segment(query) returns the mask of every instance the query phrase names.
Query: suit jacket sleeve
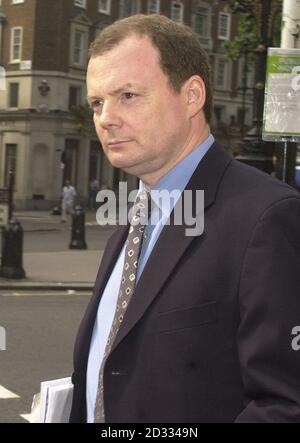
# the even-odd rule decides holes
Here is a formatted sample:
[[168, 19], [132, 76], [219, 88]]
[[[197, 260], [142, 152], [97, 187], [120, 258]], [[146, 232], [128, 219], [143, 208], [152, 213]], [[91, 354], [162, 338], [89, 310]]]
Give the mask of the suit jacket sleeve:
[[238, 336], [238, 347], [246, 400], [246, 407], [237, 418], [236, 422], [300, 422], [300, 351], [294, 350], [292, 346], [293, 337], [292, 333], [294, 326], [300, 326], [300, 198], [295, 195], [272, 204], [263, 214], [257, 223], [248, 245], [244, 260], [241, 274], [239, 295], [240, 299], [240, 324]]

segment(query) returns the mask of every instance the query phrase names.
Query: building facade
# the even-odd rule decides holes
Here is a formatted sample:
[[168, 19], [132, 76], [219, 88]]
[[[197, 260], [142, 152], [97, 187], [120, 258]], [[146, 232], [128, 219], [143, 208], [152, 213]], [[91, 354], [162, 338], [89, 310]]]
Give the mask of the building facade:
[[87, 200], [89, 183], [96, 178], [111, 189], [117, 189], [119, 180], [127, 180], [129, 189], [135, 188], [138, 182], [135, 178], [111, 167], [101, 150], [100, 144], [93, 129], [91, 116], [87, 108], [85, 80], [89, 44], [94, 39], [96, 32], [115, 20], [138, 12], [165, 14], [174, 20], [186, 23], [197, 31], [202, 43], [209, 53], [214, 73], [215, 100], [212, 124], [217, 137], [229, 148], [234, 140], [234, 134], [238, 135], [238, 123], [246, 104], [248, 109], [247, 120], [251, 121], [251, 96], [243, 97], [237, 88], [242, 75], [239, 63], [233, 63], [226, 58], [222, 44], [227, 39], [232, 39], [236, 30], [235, 18], [223, 9], [227, 2], [192, 0], [175, 1], [168, 0], [0, 0], [0, 189], [8, 185], [9, 171], [15, 171], [15, 203], [18, 209], [48, 209], [59, 202], [63, 182], [68, 179], [75, 185], [82, 204]]

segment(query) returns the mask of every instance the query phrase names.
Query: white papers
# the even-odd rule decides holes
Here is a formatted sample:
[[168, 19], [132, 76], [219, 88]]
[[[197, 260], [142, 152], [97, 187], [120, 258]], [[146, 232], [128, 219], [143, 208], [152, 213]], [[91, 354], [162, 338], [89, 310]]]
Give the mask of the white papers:
[[73, 393], [73, 385], [71, 381], [71, 377], [41, 382], [41, 389], [40, 393], [34, 396], [32, 406], [30, 423], [68, 423], [71, 409]]

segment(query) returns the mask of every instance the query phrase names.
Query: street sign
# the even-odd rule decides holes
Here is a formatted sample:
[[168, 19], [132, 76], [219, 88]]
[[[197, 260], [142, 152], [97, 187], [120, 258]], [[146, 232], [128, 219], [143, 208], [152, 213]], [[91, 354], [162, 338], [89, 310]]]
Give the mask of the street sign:
[[268, 50], [267, 75], [267, 81], [265, 93], [264, 115], [262, 139], [268, 141], [281, 141], [300, 142], [300, 49], [270, 48]]
[[31, 70], [32, 68], [32, 61], [30, 60], [25, 60], [20, 62], [20, 70]]

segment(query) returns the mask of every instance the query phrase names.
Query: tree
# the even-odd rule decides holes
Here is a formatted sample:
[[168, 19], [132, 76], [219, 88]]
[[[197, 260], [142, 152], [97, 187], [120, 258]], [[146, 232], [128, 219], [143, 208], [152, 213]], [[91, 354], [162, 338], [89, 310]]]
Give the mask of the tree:
[[248, 53], [250, 57], [249, 61], [254, 61], [255, 57], [255, 49], [257, 48], [259, 39], [257, 31], [255, 18], [248, 13], [239, 13], [237, 34], [234, 40], [225, 42], [224, 45], [226, 52], [227, 57], [235, 61], [246, 53]]
[[70, 111], [71, 115], [75, 118], [75, 126], [79, 133], [80, 132], [87, 132], [89, 133], [94, 132], [92, 121], [92, 118], [91, 111], [88, 105], [77, 105], [72, 107]]
[[[225, 42], [224, 45], [228, 58], [235, 60], [244, 55], [245, 51], [249, 52], [250, 60], [255, 60], [255, 51], [256, 51], [260, 42], [260, 38], [259, 31], [257, 27], [257, 19], [252, 11], [244, 10], [239, 1], [231, 2], [226, 8], [228, 11], [238, 15], [238, 25], [237, 34], [234, 40]], [[271, 41], [269, 43], [270, 46], [280, 46], [281, 34], [282, 13], [282, 0], [277, 0], [281, 8], [277, 8], [277, 12], [273, 18], [273, 29]]]
[[[248, 88], [246, 79], [247, 73], [247, 64], [256, 60], [256, 67], [258, 62], [256, 59], [260, 52], [266, 46], [280, 47], [281, 38], [282, 16], [282, 0], [273, 0], [269, 2], [269, 12], [264, 21], [259, 14], [259, 7], [262, 2], [243, 0], [231, 1], [227, 8], [230, 12], [238, 14], [238, 24], [237, 35], [235, 39], [224, 44], [227, 57], [233, 60], [244, 57], [244, 78], [242, 90], [245, 95]], [[294, 185], [296, 154], [296, 146], [290, 146], [288, 150], [287, 167], [287, 175], [286, 180], [289, 184]], [[277, 144], [276, 151], [277, 164], [275, 173], [278, 178], [282, 178], [283, 148]], [[262, 111], [262, 103], [256, 109], [256, 118], [260, 118], [260, 107]], [[257, 95], [260, 92], [254, 90]], [[263, 100], [261, 96], [259, 101]], [[260, 85], [256, 84], [256, 88]]]

